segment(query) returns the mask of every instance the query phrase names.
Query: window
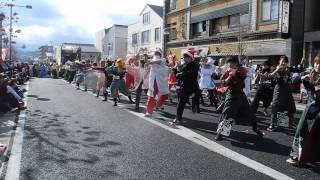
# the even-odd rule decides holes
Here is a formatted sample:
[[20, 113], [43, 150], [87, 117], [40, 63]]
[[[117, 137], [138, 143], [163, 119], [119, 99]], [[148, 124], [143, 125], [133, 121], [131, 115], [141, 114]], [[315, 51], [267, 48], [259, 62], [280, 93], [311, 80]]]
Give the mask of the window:
[[148, 30], [141, 33], [141, 43], [144, 44], [151, 42], [150, 41], [150, 30]]
[[204, 0], [191, 0], [190, 4], [191, 2], [191, 6], [192, 5], [199, 3], [202, 1], [206, 1]]
[[211, 24], [210, 31], [210, 35], [213, 35], [220, 32], [221, 30], [221, 18], [219, 18], [211, 20], [210, 26]]
[[206, 21], [201, 21], [203, 22], [194, 23], [192, 24], [193, 30], [193, 35], [196, 36], [200, 36], [206, 32], [206, 25], [207, 27]]
[[175, 10], [176, 8], [176, 1], [178, 0], [170, 0], [170, 10]]
[[263, 0], [262, 5], [262, 21], [266, 21], [277, 20], [279, 16], [279, 0]]
[[239, 14], [233, 14], [235, 15], [231, 15], [229, 16], [228, 25], [229, 28], [234, 28], [239, 26], [240, 22], [240, 18]]
[[241, 14], [240, 17], [240, 24], [243, 26], [248, 26], [249, 24], [249, 14]]
[[144, 13], [143, 16], [143, 24], [145, 25], [150, 23], [150, 12], [146, 13]]
[[134, 45], [138, 44], [138, 34], [136, 33], [134, 34], [132, 34], [132, 44]]
[[160, 41], [160, 28], [155, 28], [155, 39], [153, 39], [157, 42]]
[[171, 28], [170, 31], [170, 40], [176, 40], [177, 36], [177, 29], [175, 28]]

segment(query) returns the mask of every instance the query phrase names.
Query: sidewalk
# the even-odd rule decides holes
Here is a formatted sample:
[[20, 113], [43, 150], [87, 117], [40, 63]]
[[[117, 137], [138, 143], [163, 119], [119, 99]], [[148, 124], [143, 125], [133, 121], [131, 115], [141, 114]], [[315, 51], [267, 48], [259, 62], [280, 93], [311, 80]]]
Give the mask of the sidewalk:
[[0, 179], [4, 178], [3, 176], [5, 175], [6, 163], [8, 160], [10, 155], [10, 151], [13, 144], [13, 139], [15, 131], [17, 120], [18, 122], [18, 117], [19, 113], [17, 112], [11, 112], [4, 114], [0, 114], [0, 142], [1, 144], [5, 144], [7, 145], [7, 149], [4, 155], [0, 156]]

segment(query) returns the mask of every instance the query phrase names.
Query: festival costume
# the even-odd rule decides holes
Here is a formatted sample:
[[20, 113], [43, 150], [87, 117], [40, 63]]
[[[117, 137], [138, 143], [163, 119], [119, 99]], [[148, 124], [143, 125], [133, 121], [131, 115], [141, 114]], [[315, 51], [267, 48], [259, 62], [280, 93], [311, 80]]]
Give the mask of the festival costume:
[[[126, 85], [128, 88], [132, 88], [134, 85], [134, 75], [130, 74], [131, 73], [126, 73], [125, 75], [125, 79], [124, 77]], [[127, 67], [133, 65], [134, 61], [136, 61], [135, 57], [131, 57], [127, 59], [126, 64]]]
[[192, 108], [193, 112], [198, 111], [199, 113], [199, 92], [198, 75], [199, 67], [194, 61], [194, 51], [193, 49], [189, 49], [183, 53], [188, 56], [193, 60], [191, 62], [187, 63], [183, 63], [181, 67], [176, 75], [177, 79], [178, 95], [178, 103], [176, 113], [176, 117], [173, 121], [173, 123], [178, 123], [181, 121], [184, 109], [186, 104], [189, 100], [190, 96], [192, 96]]
[[134, 64], [127, 66], [128, 74], [132, 75], [134, 78], [134, 88], [136, 92], [135, 106], [135, 110], [138, 111], [139, 111], [140, 107], [139, 108], [142, 92], [143, 90], [147, 90], [148, 88], [148, 86], [150, 70], [151, 67], [148, 65], [142, 65], [140, 62], [139, 65], [134, 65]]
[[245, 80], [245, 86], [243, 90], [245, 94], [247, 97], [251, 97], [251, 84], [253, 76], [253, 69], [250, 67], [245, 67], [247, 72], [247, 74]]
[[265, 109], [269, 107], [271, 103], [272, 99], [274, 86], [273, 87], [272, 79], [269, 78], [270, 73], [270, 69], [269, 68], [267, 69], [263, 69], [261, 73], [257, 74], [255, 81], [257, 81], [258, 85], [258, 87], [254, 98], [251, 104], [252, 110], [253, 108], [254, 113], [256, 113], [259, 106], [259, 102], [261, 101], [263, 102], [263, 106]]
[[207, 90], [209, 94], [210, 105], [216, 104], [215, 105], [217, 109], [218, 104], [214, 96], [214, 93], [215, 85], [212, 78], [214, 73], [214, 70], [213, 65], [209, 64], [205, 64], [207, 65], [202, 66], [199, 72], [200, 77], [199, 82], [199, 87], [201, 91], [200, 94], [201, 97], [202, 91]]
[[290, 159], [287, 160], [287, 162], [294, 164], [298, 163], [303, 164], [315, 162], [320, 160], [320, 127], [320, 91], [315, 89], [315, 86], [320, 86], [320, 72], [312, 71], [309, 76], [309, 80], [303, 79], [303, 83], [306, 89], [310, 92], [312, 97], [314, 100], [313, 102], [308, 104], [303, 112], [297, 127], [290, 154]]
[[271, 123], [269, 128], [267, 129], [271, 131], [276, 127], [278, 126], [279, 120], [278, 122], [279, 117], [284, 117], [284, 116], [288, 117], [290, 122], [288, 123], [290, 124], [294, 114], [296, 110], [295, 103], [292, 95], [291, 88], [289, 84], [290, 79], [289, 75], [289, 71], [285, 70], [286, 71], [280, 71], [271, 76], [271, 78], [275, 78], [276, 85], [275, 86], [273, 94], [272, 107]]
[[113, 80], [110, 87], [111, 95], [114, 99], [115, 103], [114, 105], [116, 106], [117, 104], [117, 100], [119, 93], [120, 92], [125, 95], [128, 96], [131, 103], [133, 102], [131, 98], [131, 93], [125, 83], [124, 78], [125, 72], [126, 74], [126, 69], [120, 64], [121, 62], [116, 66], [114, 66], [107, 68], [107, 73], [113, 75]]
[[77, 70], [78, 68], [77, 73], [75, 76], [76, 87], [79, 88], [81, 82], [82, 83], [84, 81], [84, 77], [87, 71], [87, 69], [85, 65], [83, 64], [79, 64]]
[[261, 138], [263, 135], [257, 128], [257, 123], [256, 118], [250, 106], [246, 96], [243, 91], [244, 86], [244, 82], [247, 73], [245, 68], [240, 66], [236, 69], [236, 73], [232, 74], [233, 69], [229, 69], [223, 74], [221, 78], [223, 87], [227, 87], [225, 100], [224, 104], [224, 108], [222, 114], [220, 118], [220, 122], [217, 131], [217, 135], [216, 140], [222, 140], [222, 136], [229, 136], [232, 128], [232, 124], [234, 123], [246, 125], [251, 125], [254, 132], [256, 132]]
[[176, 85], [177, 81], [177, 79], [173, 70], [172, 69], [176, 67], [175, 58], [175, 56], [173, 55], [169, 55], [168, 58], [168, 63], [169, 61], [168, 65], [170, 70], [169, 72], [168, 79], [169, 90], [170, 89], [174, 86]]
[[[147, 115], [152, 115], [154, 106], [155, 104], [157, 109], [158, 108], [162, 106], [165, 101], [168, 97], [169, 91], [167, 79], [168, 75], [168, 66], [167, 68], [165, 59], [161, 58], [158, 59], [155, 55], [151, 61], [150, 67], [151, 66], [149, 78], [149, 82], [148, 91], [147, 95], [148, 95], [146, 116]], [[157, 49], [155, 52], [162, 54], [160, 49]], [[155, 103], [155, 98], [158, 97], [156, 104]]]

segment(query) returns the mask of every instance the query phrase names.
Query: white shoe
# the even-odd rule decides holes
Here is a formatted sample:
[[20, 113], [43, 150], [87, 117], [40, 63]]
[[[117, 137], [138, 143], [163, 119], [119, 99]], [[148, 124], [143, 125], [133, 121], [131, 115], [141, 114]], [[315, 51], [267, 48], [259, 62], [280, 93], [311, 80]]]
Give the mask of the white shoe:
[[147, 117], [151, 117], [152, 115], [151, 114], [147, 112], [144, 116]]

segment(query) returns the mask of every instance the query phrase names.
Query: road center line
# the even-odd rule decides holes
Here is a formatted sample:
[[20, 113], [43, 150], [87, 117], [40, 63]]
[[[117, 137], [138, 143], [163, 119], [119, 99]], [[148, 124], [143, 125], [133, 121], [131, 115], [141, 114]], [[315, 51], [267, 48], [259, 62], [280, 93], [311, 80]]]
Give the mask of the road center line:
[[[26, 117], [26, 110], [22, 110], [19, 115], [16, 129], [14, 133], [14, 138], [10, 156], [9, 159], [6, 173], [5, 178], [7, 180], [19, 180], [20, 176], [21, 159], [22, 151], [23, 140], [24, 132], [24, 128]], [[26, 82], [27, 85], [25, 89], [27, 90], [25, 94], [25, 98], [24, 103], [25, 101], [25, 106], [27, 106], [28, 95], [29, 89], [29, 82]]]

